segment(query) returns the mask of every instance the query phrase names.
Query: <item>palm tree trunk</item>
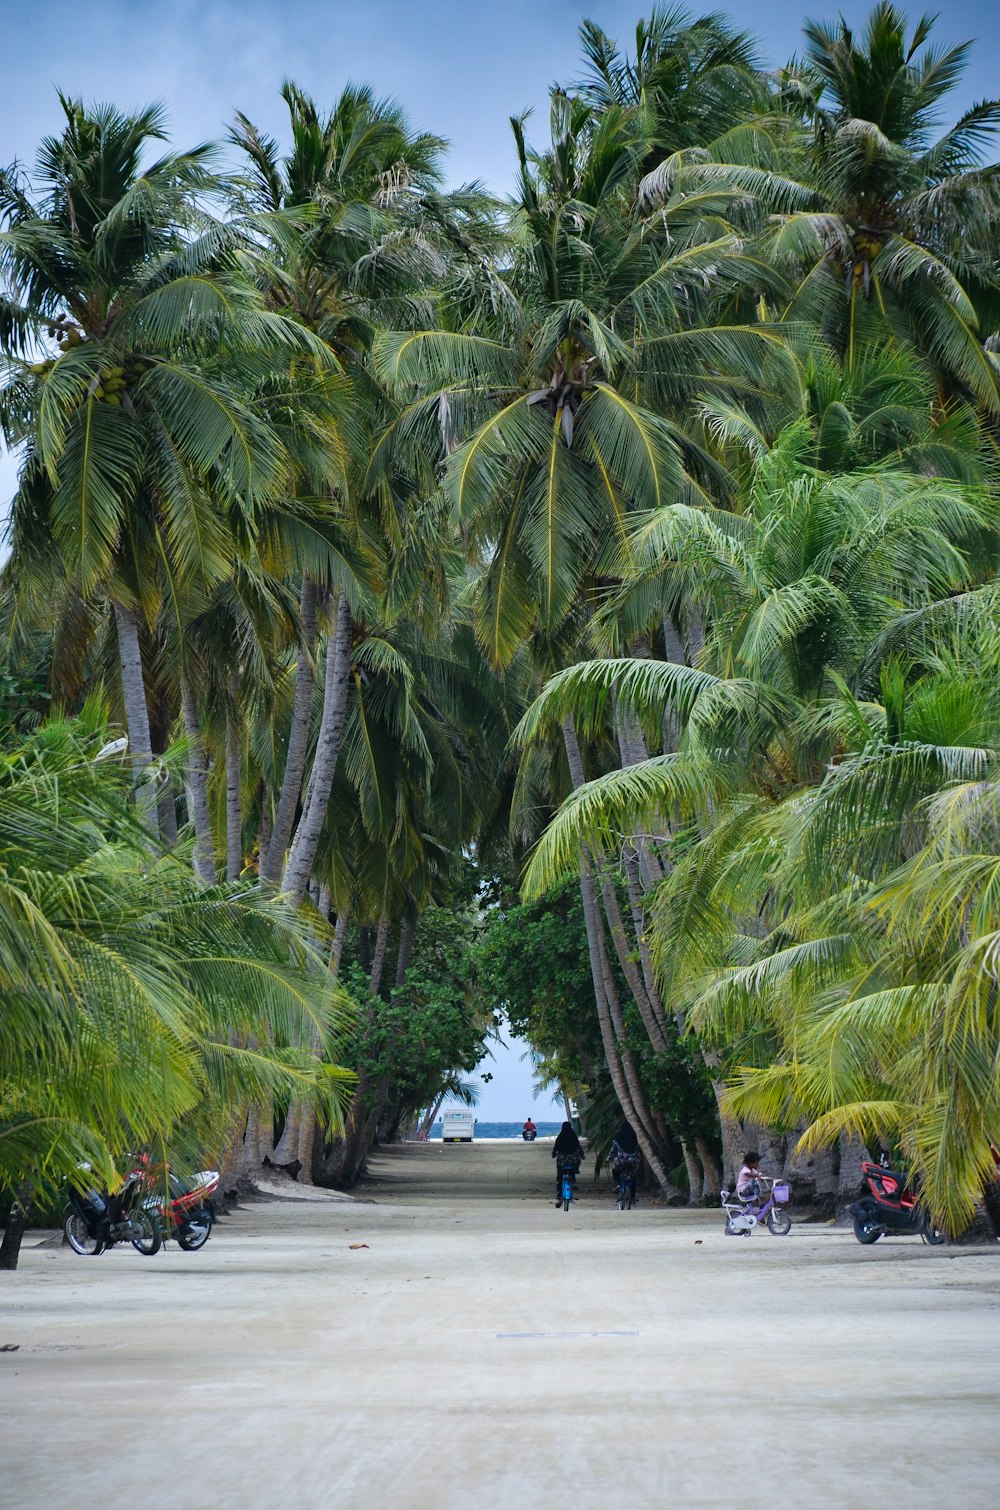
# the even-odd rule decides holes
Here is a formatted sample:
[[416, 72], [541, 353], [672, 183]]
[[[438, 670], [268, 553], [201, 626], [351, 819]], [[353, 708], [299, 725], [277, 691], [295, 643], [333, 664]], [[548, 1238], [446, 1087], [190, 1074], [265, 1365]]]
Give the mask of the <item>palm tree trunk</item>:
[[395, 982], [396, 989], [404, 985], [408, 971], [412, 962], [416, 925], [414, 920], [407, 917], [401, 923]]
[[145, 778], [152, 761], [152, 745], [149, 716], [144, 683], [142, 657], [137, 613], [115, 600], [114, 605], [122, 683], [132, 767], [136, 782], [137, 805], [148, 827], [157, 833], [156, 794], [153, 784]]
[[714, 1149], [703, 1136], [696, 1136], [693, 1141], [704, 1172], [703, 1195], [708, 1196], [718, 1197], [722, 1187], [722, 1168]]
[[240, 680], [239, 665], [235, 662], [230, 670], [229, 679], [230, 704], [227, 712], [226, 731], [226, 789], [227, 881], [239, 880], [243, 868], [242, 845], [241, 759], [240, 732], [238, 713]]
[[182, 670], [180, 680], [182, 713], [189, 746], [188, 778], [195, 835], [193, 862], [195, 872], [206, 885], [214, 885], [216, 878], [214, 848], [207, 785], [207, 762], [198, 713], [197, 702], [186, 672]]
[[[385, 1076], [375, 1083], [366, 1068], [362, 1067], [349, 1111], [345, 1119], [345, 1132], [340, 1144], [336, 1173], [338, 1183], [348, 1186], [353, 1185], [359, 1176], [376, 1135], [378, 1122], [387, 1101], [389, 1084]], [[369, 996], [375, 999], [380, 993], [389, 938], [390, 918], [384, 909], [379, 920], [371, 961], [368, 984]], [[368, 1008], [368, 1024], [374, 1021], [375, 1006], [372, 1002]]]
[[447, 1085], [428, 1111], [421, 1124], [420, 1131], [421, 1134], [427, 1133], [428, 1134], [448, 1093]]
[[172, 780], [168, 779], [164, 784], [157, 797], [157, 814], [160, 833], [163, 842], [169, 849], [176, 845], [178, 834], [175, 797]]
[[28, 1216], [34, 1193], [34, 1184], [30, 1181], [24, 1180], [18, 1184], [0, 1245], [0, 1271], [13, 1271], [17, 1268], [21, 1244], [28, 1222]]
[[321, 724], [303, 811], [292, 844], [283, 880], [283, 889], [297, 905], [301, 903], [315, 860], [335, 772], [345, 719], [351, 660], [351, 614], [346, 596], [342, 591], [338, 596], [334, 634], [327, 644], [323, 710]]
[[369, 991], [372, 996], [376, 996], [380, 993], [388, 942], [390, 923], [387, 912], [383, 911], [379, 920], [372, 960], [369, 982]]
[[689, 1145], [686, 1140], [682, 1139], [681, 1144], [682, 1152], [688, 1176], [689, 1186], [689, 1204], [693, 1206], [700, 1205], [703, 1196], [704, 1182], [702, 1166], [698, 1155]]
[[335, 925], [333, 945], [331, 950], [330, 963], [330, 968], [334, 975], [338, 975], [345, 941], [348, 922], [348, 913], [345, 911], [338, 914]]
[[[614, 1090], [627, 1120], [634, 1129], [648, 1166], [664, 1193], [670, 1193], [673, 1189], [655, 1141], [655, 1136], [633, 1055], [622, 1044], [624, 1029], [619, 1001], [608, 954], [596, 888], [588, 854], [585, 850], [580, 863], [580, 887], [598, 1018], [605, 1055]], [[584, 783], [584, 771], [573, 719], [568, 714], [562, 727], [571, 780], [575, 790]]]
[[308, 746], [314, 684], [314, 655], [316, 635], [317, 588], [315, 582], [304, 573], [300, 596], [301, 634], [290, 732], [279, 802], [266, 852], [262, 852], [259, 874], [262, 880], [276, 884], [280, 877], [291, 835], [302, 785]]
[[[673, 664], [682, 665], [687, 664], [687, 653], [685, 644], [669, 615], [665, 613], [663, 617], [663, 627], [665, 647], [665, 660]], [[663, 716], [663, 752], [668, 753], [676, 751], [681, 733], [680, 724], [674, 711], [668, 708]]]
[[[650, 1006], [665, 1040], [667, 1035], [666, 1024], [666, 1012], [655, 977], [647, 935], [645, 906], [637, 856], [633, 853], [625, 857], [625, 871], [630, 908], [638, 944], [639, 960]], [[680, 1019], [675, 1017], [679, 1031], [682, 1026]]]
[[627, 936], [613, 881], [603, 862], [599, 867], [602, 897], [612, 939], [623, 972], [637, 1005], [652, 1046], [656, 1052], [666, 1052], [668, 1043], [662, 1007], [657, 992], [656, 1001], [659, 1011], [655, 1009], [646, 986], [646, 982], [637, 964]]

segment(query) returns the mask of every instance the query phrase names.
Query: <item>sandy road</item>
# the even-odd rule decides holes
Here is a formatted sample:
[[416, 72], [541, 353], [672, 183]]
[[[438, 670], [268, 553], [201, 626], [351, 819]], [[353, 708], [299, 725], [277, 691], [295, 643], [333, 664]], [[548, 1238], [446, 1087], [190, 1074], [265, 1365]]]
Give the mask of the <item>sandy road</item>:
[[584, 1180], [581, 1200], [568, 1215], [553, 1209], [548, 1145], [407, 1146], [378, 1156], [363, 1202], [327, 1199], [254, 1205], [227, 1219], [199, 1255], [170, 1247], [152, 1260], [125, 1249], [88, 1261], [61, 1249], [26, 1249], [17, 1275], [0, 1277], [0, 1343], [19, 1347], [0, 1354], [0, 1506], [39, 1510], [66, 1504], [191, 1503], [204, 1507], [382, 1510], [642, 1510], [646, 1507], [952, 1505], [974, 1510], [1000, 1504], [1000, 1254], [894, 1240], [863, 1250], [849, 1233], [801, 1226], [787, 1238], [724, 1239], [719, 1215], [643, 1209], [621, 1215]]

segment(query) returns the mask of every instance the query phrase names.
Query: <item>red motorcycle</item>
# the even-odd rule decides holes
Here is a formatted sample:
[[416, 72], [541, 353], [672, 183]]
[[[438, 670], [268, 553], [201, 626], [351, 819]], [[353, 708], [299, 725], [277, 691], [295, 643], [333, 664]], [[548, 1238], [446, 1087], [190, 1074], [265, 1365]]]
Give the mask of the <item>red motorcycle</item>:
[[195, 1251], [203, 1247], [210, 1237], [216, 1214], [211, 1197], [219, 1183], [219, 1171], [200, 1171], [188, 1182], [168, 1173], [166, 1178], [167, 1192], [155, 1187], [143, 1202], [144, 1209], [155, 1215], [164, 1240], [174, 1238], [183, 1251]]
[[903, 1235], [919, 1235], [926, 1244], [939, 1245], [946, 1241], [946, 1235], [932, 1223], [925, 1209], [918, 1205], [918, 1194], [907, 1187], [906, 1175], [873, 1162], [863, 1162], [862, 1169], [870, 1191], [850, 1206], [849, 1210], [854, 1220], [854, 1233], [860, 1244], [871, 1245], [888, 1232]]

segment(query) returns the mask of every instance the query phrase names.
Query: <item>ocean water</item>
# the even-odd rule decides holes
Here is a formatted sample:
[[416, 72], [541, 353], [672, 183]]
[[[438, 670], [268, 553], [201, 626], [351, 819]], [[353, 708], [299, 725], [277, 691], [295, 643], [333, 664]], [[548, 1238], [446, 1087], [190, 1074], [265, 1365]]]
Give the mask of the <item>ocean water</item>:
[[[477, 1120], [475, 1130], [475, 1139], [504, 1139], [521, 1137], [523, 1122], [486, 1122]], [[536, 1121], [538, 1137], [555, 1136], [562, 1126], [561, 1122], [548, 1122]], [[432, 1126], [429, 1136], [431, 1140], [442, 1138], [442, 1124], [439, 1119]]]

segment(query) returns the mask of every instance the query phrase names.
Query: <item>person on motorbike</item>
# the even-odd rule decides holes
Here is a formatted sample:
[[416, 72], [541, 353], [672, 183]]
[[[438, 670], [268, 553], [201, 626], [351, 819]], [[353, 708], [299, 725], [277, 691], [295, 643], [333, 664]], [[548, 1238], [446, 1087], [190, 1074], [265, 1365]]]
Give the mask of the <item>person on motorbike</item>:
[[522, 1134], [524, 1141], [534, 1141], [537, 1131], [536, 1126], [529, 1115], [523, 1125]]
[[555, 1204], [559, 1207], [562, 1203], [562, 1180], [560, 1165], [564, 1159], [575, 1159], [578, 1166], [585, 1156], [582, 1146], [569, 1121], [564, 1121], [561, 1129], [554, 1142], [551, 1156], [557, 1160], [557, 1199]]
[[736, 1192], [739, 1199], [747, 1202], [759, 1199], [762, 1193], [762, 1186], [759, 1168], [760, 1156], [756, 1151], [749, 1151], [745, 1153], [743, 1166], [740, 1171], [737, 1180]]

